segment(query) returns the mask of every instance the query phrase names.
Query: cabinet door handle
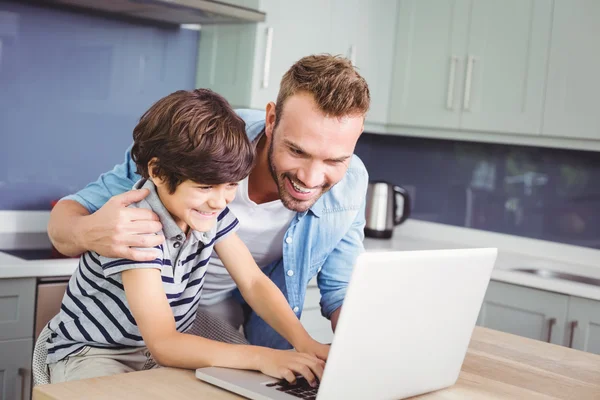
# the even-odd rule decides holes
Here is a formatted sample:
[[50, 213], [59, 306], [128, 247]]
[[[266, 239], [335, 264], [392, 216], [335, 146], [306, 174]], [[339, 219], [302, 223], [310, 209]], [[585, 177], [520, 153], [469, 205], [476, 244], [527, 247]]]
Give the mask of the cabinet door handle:
[[2, 61], [3, 51], [3, 42], [1, 38], [0, 39], [0, 73], [2, 70], [2, 63], [3, 59]]
[[25, 391], [26, 393], [26, 381], [27, 377], [29, 374], [29, 370], [25, 368], [19, 368], [17, 372], [21, 380], [21, 400], [25, 400], [27, 397]]
[[578, 321], [572, 321], [570, 324], [570, 333], [569, 344], [569, 348], [572, 348], [574, 339], [575, 330], [578, 326]]
[[553, 328], [557, 321], [556, 318], [550, 318], [548, 322], [548, 326], [547, 341], [549, 343], [551, 343], [552, 333]]
[[269, 26], [266, 30], [266, 41], [264, 63], [262, 88], [268, 88], [270, 72], [271, 57], [273, 37], [273, 28]]
[[446, 105], [447, 109], [452, 110], [453, 108], [454, 90], [456, 66], [458, 62], [458, 56], [451, 56], [450, 59], [449, 74], [448, 81], [447, 96], [447, 100]]
[[475, 60], [476, 62], [476, 57], [469, 55], [467, 60], [466, 75], [464, 92], [463, 105], [463, 109], [469, 111], [470, 109], [471, 85], [472, 87], [472, 76]]

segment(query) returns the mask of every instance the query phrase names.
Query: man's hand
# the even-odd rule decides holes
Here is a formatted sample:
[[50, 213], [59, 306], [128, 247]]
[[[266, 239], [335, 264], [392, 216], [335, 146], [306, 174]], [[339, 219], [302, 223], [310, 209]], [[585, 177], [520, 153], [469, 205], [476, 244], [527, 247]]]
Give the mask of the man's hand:
[[140, 250], [134, 248], [151, 248], [164, 242], [164, 235], [154, 235], [163, 228], [158, 217], [152, 210], [137, 208], [128, 208], [127, 205], [140, 201], [150, 193], [147, 189], [129, 191], [112, 197], [106, 204], [93, 214], [80, 219], [81, 226], [76, 229], [80, 235], [81, 244], [85, 249], [94, 251], [103, 256], [111, 258], [124, 258], [139, 261], [148, 261], [155, 259], [155, 252]]
[[257, 348], [260, 352], [258, 370], [265, 374], [275, 378], [284, 379], [291, 383], [296, 382], [296, 375], [301, 375], [308, 381], [311, 386], [316, 386], [317, 381], [322, 379], [324, 368], [324, 361], [304, 353], [300, 353], [295, 351], [277, 350], [266, 348]]

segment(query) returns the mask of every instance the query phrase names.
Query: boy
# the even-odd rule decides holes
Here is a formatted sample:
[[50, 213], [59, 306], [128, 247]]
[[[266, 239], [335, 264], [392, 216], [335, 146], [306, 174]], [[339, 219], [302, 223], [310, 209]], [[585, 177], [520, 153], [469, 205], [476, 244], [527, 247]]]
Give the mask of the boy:
[[[153, 368], [156, 360], [159, 365], [193, 369], [205, 366], [216, 366], [258, 370], [266, 374], [293, 382], [299, 373], [314, 385], [321, 377], [329, 348], [311, 339], [279, 290], [259, 269], [248, 250], [235, 233], [238, 221], [226, 206], [235, 196], [237, 183], [248, 175], [254, 163], [254, 150], [245, 133], [245, 125], [222, 97], [209, 90], [176, 91], [158, 101], [143, 115], [133, 133], [134, 142], [131, 155], [142, 178], [134, 187], [149, 189], [150, 195], [132, 207], [150, 209], [159, 216], [165, 238], [164, 244], [147, 250], [156, 252], [155, 260], [139, 262], [123, 259], [109, 259], [89, 250], [81, 256], [78, 269], [72, 276], [59, 313], [48, 325], [53, 334], [47, 343], [51, 383]], [[209, 258], [214, 248], [248, 303], [268, 323], [291, 343], [299, 352], [284, 351], [261, 347], [222, 343], [185, 333], [194, 321]]]

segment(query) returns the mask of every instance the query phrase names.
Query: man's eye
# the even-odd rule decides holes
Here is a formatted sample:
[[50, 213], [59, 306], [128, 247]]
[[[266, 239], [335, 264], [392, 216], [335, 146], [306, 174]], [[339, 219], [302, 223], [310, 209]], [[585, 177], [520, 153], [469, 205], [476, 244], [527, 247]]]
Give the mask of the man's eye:
[[292, 153], [296, 154], [297, 155], [302, 155], [303, 153], [303, 151], [298, 149], [291, 149]]
[[198, 188], [202, 190], [208, 190], [212, 188], [211, 186], [199, 186]]

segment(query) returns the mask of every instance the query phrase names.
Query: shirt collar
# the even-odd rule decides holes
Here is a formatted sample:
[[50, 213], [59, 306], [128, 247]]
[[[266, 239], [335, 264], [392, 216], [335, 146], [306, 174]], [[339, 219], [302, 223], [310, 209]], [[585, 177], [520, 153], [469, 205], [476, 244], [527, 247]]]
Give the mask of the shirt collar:
[[152, 209], [158, 216], [162, 225], [162, 229], [164, 234], [167, 239], [171, 239], [175, 238], [179, 235], [181, 235], [180, 241], [187, 236], [177, 224], [169, 212], [165, 207], [159, 197], [154, 183], [149, 179], [143, 178], [134, 185], [134, 189], [148, 189], [150, 193], [145, 199]]

